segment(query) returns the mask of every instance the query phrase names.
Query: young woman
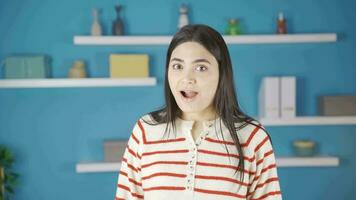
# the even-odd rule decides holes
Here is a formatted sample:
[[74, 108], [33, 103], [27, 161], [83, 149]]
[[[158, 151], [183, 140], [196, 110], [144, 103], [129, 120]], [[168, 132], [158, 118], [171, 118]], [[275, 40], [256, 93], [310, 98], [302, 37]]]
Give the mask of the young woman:
[[173, 38], [169, 46], [166, 59], [165, 88], [165, 97], [166, 105], [161, 109], [142, 116], [135, 125], [123, 157], [117, 187], [116, 200], [129, 199], [161, 200], [165, 199], [180, 200], [212, 200], [261, 199], [278, 200], [282, 199], [274, 154], [269, 136], [265, 129], [255, 120], [242, 112], [238, 104], [235, 92], [233, 77], [232, 65], [227, 47], [221, 35], [209, 26], [203, 25], [188, 25], [179, 30]]

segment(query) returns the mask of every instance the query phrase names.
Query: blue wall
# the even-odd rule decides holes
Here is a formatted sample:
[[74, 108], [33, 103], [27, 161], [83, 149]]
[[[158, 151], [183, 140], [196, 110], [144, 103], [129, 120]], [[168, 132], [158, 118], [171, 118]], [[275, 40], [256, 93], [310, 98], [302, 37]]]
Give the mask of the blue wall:
[[[91, 77], [108, 77], [107, 57], [111, 53], [148, 53], [150, 57], [150, 75], [158, 78], [158, 85], [153, 87], [20, 89], [0, 89], [0, 144], [4, 144], [13, 150], [16, 157], [15, 170], [22, 175], [14, 199], [58, 200], [63, 199], [113, 199], [116, 187], [117, 173], [79, 174], [75, 173], [75, 163], [85, 160], [103, 160], [102, 144], [105, 139], [128, 138], [135, 121], [143, 114], [156, 109], [163, 104], [163, 77], [166, 46], [73, 46], [73, 35], [88, 35], [92, 21], [91, 8], [95, 7], [102, 8], [101, 20], [106, 34], [110, 33], [111, 22], [115, 17], [114, 5], [117, 1], [109, 0], [105, 1], [35, 0], [28, 1], [12, 0], [0, 0], [0, 60], [13, 53], [37, 53], [51, 55], [54, 77], [65, 77], [74, 59], [86, 59]], [[317, 115], [317, 97], [321, 95], [355, 94], [356, 90], [356, 23], [355, 2], [350, 0], [307, 0], [291, 1], [227, 0], [223, 1], [201, 0], [189, 0], [190, 16], [192, 23], [206, 23], [223, 33], [228, 17], [240, 17], [245, 33], [252, 34], [273, 33], [275, 29], [275, 19], [278, 12], [283, 11], [288, 20], [289, 31], [296, 33], [337, 32], [340, 40], [336, 43], [281, 45], [239, 45], [229, 46], [234, 68], [234, 73], [239, 101], [244, 111], [253, 116], [257, 116], [257, 92], [261, 77], [273, 75], [292, 75], [298, 77], [297, 115]], [[272, 138], [276, 156], [291, 155], [291, 141], [298, 138], [307, 138], [315, 140], [319, 143], [319, 153], [324, 154], [341, 156], [341, 166], [336, 168], [279, 168], [283, 197], [289, 200], [315, 200], [354, 199], [356, 195], [356, 186], [351, 182], [356, 180], [356, 126], [302, 126], [300, 127], [272, 127], [268, 128]], [[123, 0], [124, 8], [123, 14], [127, 33], [134, 35], [158, 34], [165, 35], [175, 33], [179, 6], [184, 1], [162, 0], [147, 1]]]

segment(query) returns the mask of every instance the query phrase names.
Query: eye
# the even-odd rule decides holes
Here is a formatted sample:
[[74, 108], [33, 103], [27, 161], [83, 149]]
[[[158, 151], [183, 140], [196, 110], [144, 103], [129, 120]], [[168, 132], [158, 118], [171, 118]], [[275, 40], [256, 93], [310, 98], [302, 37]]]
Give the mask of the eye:
[[199, 65], [196, 69], [198, 70], [196, 71], [206, 71], [208, 68], [207, 67], [203, 65]]
[[174, 70], [178, 70], [182, 68], [183, 67], [179, 64], [173, 64], [172, 67]]

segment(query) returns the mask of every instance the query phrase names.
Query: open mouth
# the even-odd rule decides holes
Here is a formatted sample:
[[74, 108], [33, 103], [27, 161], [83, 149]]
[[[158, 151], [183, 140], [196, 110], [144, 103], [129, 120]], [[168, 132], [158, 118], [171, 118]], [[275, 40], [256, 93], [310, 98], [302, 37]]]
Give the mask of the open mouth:
[[192, 91], [180, 91], [181, 94], [184, 99], [186, 99], [190, 100], [195, 98], [198, 94], [198, 92]]

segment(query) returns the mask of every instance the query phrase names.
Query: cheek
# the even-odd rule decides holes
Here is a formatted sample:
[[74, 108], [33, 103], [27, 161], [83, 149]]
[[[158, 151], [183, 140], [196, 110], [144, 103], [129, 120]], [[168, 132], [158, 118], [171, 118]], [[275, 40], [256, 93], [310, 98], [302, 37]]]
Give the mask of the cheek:
[[206, 98], [214, 98], [217, 88], [219, 79], [218, 78], [218, 77], [213, 76], [215, 77], [210, 77], [209, 79], [205, 79], [204, 82], [205, 82], [203, 90], [203, 96]]
[[213, 75], [209, 76], [201, 77], [201, 82], [204, 83], [204, 88], [208, 89], [209, 88], [211, 90], [217, 87], [219, 79], [219, 76], [215, 75]]
[[214, 99], [216, 92], [216, 87], [212, 88], [214, 87], [209, 87], [211, 88], [207, 89], [204, 91], [202, 97], [203, 95], [203, 98], [210, 101], [210, 100]]
[[174, 93], [175, 83], [174, 75], [173, 77], [172, 74], [168, 73], [168, 78], [167, 76], [169, 87], [170, 88], [172, 93]]

